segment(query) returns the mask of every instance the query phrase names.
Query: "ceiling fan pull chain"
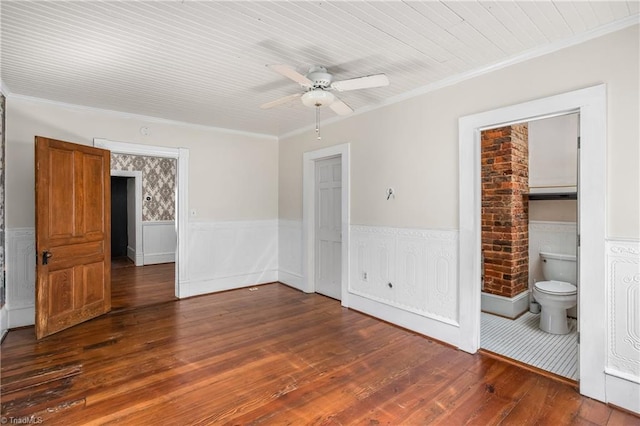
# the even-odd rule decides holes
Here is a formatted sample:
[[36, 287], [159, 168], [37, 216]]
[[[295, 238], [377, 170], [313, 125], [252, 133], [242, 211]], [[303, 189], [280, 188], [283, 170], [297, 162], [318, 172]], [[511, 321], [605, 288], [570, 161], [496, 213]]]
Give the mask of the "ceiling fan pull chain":
[[316, 127], [317, 139], [319, 140], [321, 139], [319, 123], [320, 121], [320, 105], [316, 105]]

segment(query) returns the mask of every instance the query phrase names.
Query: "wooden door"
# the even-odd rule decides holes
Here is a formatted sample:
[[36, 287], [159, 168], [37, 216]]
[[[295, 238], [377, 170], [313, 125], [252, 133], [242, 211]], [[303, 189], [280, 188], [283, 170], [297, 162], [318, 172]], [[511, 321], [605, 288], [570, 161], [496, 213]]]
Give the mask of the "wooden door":
[[316, 269], [315, 284], [315, 291], [324, 295], [341, 300], [342, 285], [341, 280], [342, 276], [341, 261], [342, 246], [341, 241], [341, 198], [342, 194], [341, 157], [336, 157], [318, 161], [316, 165], [316, 179], [315, 183], [316, 203], [316, 246], [315, 250], [316, 256], [315, 265]]
[[36, 250], [37, 254], [36, 281], [36, 335], [39, 339], [108, 312], [111, 307], [110, 272], [110, 151], [36, 136], [35, 174], [36, 190]]

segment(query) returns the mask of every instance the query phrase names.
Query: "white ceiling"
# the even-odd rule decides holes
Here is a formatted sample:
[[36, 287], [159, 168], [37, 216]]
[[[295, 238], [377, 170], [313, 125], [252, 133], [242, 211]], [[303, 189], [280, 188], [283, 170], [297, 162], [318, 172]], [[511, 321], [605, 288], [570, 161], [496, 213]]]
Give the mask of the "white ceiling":
[[[387, 87], [341, 93], [340, 97], [357, 111], [375, 106], [450, 77], [466, 73], [587, 33], [639, 13], [639, 1], [600, 2], [592, 1], [484, 2], [392, 1], [305, 1], [283, 2], [251, 1], [60, 1], [1, 1], [1, 79], [10, 93], [67, 103], [250, 132], [279, 135], [314, 124], [314, 112], [297, 101], [271, 110], [260, 110], [260, 104], [300, 91], [301, 87], [266, 68], [265, 64], [289, 64], [304, 74], [310, 65], [326, 65], [338, 80], [385, 72], [392, 83]], [[324, 120], [334, 116], [333, 112], [322, 110]]]

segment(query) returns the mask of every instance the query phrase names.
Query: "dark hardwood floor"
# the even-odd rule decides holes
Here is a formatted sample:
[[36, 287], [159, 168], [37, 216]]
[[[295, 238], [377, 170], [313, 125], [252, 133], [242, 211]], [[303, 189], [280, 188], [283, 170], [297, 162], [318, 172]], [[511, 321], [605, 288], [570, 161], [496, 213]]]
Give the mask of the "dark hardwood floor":
[[305, 294], [280, 284], [269, 284], [252, 291], [243, 289], [114, 312], [36, 342], [32, 328], [10, 331], [1, 348], [2, 414], [6, 419], [30, 416], [44, 424], [204, 425], [208, 424], [325, 425], [371, 424], [409, 425], [438, 424], [562, 425], [566, 424], [639, 425], [640, 419], [580, 395], [573, 387], [481, 354], [471, 355], [340, 306], [339, 302], [316, 294]]
[[175, 263], [169, 263], [136, 267], [132, 261], [125, 257], [111, 259], [111, 288], [112, 294], [111, 301], [113, 310], [136, 308], [149, 305], [175, 300]]

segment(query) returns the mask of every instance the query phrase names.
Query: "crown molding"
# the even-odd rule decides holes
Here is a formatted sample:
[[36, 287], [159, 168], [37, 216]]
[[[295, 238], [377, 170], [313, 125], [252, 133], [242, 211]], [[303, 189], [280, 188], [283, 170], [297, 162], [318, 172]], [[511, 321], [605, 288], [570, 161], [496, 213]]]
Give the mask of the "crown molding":
[[[640, 23], [640, 13], [593, 29], [566, 39], [554, 42], [544, 46], [537, 47], [494, 63], [469, 71], [452, 76], [387, 99], [378, 104], [361, 108], [347, 116], [339, 116], [324, 120], [322, 124], [327, 125], [394, 104], [419, 96], [501, 69], [583, 43], [624, 29]], [[278, 139], [283, 139], [304, 133], [315, 129], [315, 124], [290, 131], [280, 135]]]
[[225, 134], [245, 136], [271, 140], [279, 140], [276, 135], [238, 130], [205, 125], [155, 117], [138, 114], [81, 105], [18, 94], [11, 94], [11, 99], [16, 99], [47, 104], [78, 111], [93, 112], [115, 116], [120, 118], [140, 120], [149, 123], [172, 125], [196, 129], [220, 132]]

